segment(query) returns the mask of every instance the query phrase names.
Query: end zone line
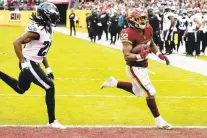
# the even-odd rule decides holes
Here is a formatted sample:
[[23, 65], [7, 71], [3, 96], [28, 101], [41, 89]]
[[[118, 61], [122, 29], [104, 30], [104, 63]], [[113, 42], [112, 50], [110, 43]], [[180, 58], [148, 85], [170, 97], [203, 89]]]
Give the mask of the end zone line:
[[[57, 94], [54, 96], [59, 97], [93, 97], [108, 98], [140, 98], [136, 96], [128, 96], [112, 95], [91, 95], [93, 94], [89, 95], [79, 94], [80, 95], [76, 94], [78, 95], [68, 94]], [[156, 96], [156, 98], [163, 99], [207, 99], [207, 96]], [[46, 95], [42, 94], [27, 94], [23, 95], [13, 94], [5, 94], [1, 93], [0, 96], [1, 97], [43, 97]]]
[[[64, 125], [68, 128], [136, 128], [140, 129], [144, 128], [148, 129], [153, 128], [157, 128], [154, 126], [130, 126], [114, 125], [104, 125], [106, 126], [102, 125]], [[36, 128], [51, 128], [46, 125], [12, 125], [2, 124], [4, 125], [0, 125], [0, 128], [13, 127], [17, 127], [22, 128], [20, 127]], [[173, 128], [192, 128], [203, 129], [207, 129], [207, 126], [173, 126]]]

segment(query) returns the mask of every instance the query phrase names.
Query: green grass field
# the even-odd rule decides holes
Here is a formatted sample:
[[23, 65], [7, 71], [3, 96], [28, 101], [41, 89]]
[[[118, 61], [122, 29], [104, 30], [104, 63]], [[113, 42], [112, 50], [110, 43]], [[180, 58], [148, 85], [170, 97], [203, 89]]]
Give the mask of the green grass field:
[[[125, 65], [121, 51], [106, 47], [100, 46], [91, 42], [82, 40], [58, 33], [55, 33], [53, 43], [48, 55], [48, 61], [53, 70], [55, 76], [56, 94], [56, 114], [57, 118], [62, 124], [73, 125], [148, 125], [154, 125], [154, 120], [146, 104], [145, 97], [126, 98], [132, 95], [122, 90], [113, 88], [100, 90], [100, 85], [111, 75], [120, 80], [129, 81], [125, 74]], [[207, 77], [187, 71], [171, 66], [167, 66], [164, 64], [150, 60], [149, 69], [157, 74], [149, 74], [154, 85], [157, 91], [157, 103], [161, 114], [167, 121], [173, 125], [180, 126], [207, 126], [207, 98], [206, 100]], [[34, 85], [24, 95], [20, 96], [0, 80], [0, 94], [15, 94], [12, 96], [4, 95], [0, 95], [0, 124], [47, 124], [47, 116], [44, 95], [45, 91]], [[0, 27], [0, 52], [6, 52], [9, 54], [0, 54], [0, 70], [16, 78], [17, 78], [19, 73], [18, 61], [15, 55], [10, 53], [14, 51], [12, 43], [24, 30], [24, 28], [4, 27]], [[92, 95], [103, 95], [124, 96], [122, 97], [93, 97]], [[83, 95], [81, 98], [74, 95]], [[37, 94], [42, 96], [29, 96]], [[187, 97], [180, 97], [182, 96], [189, 96]]]

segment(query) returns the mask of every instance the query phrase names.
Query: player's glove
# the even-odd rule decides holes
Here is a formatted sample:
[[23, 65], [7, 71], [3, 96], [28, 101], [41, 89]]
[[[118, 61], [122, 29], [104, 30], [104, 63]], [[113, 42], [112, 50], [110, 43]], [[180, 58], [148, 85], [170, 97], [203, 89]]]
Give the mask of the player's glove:
[[159, 54], [157, 54], [160, 59], [165, 61], [167, 66], [168, 64], [169, 66], [170, 62], [169, 59], [163, 54], [159, 52]]
[[46, 72], [48, 77], [53, 80], [54, 80], [54, 76], [52, 72], [52, 70], [49, 66], [47, 69], [46, 67]]
[[140, 52], [140, 55], [142, 59], [146, 59], [146, 58], [148, 55], [149, 51], [144, 49], [143, 47]]
[[30, 63], [29, 62], [25, 60], [26, 61], [21, 62], [21, 68], [22, 72], [24, 70], [29, 70], [30, 66]]

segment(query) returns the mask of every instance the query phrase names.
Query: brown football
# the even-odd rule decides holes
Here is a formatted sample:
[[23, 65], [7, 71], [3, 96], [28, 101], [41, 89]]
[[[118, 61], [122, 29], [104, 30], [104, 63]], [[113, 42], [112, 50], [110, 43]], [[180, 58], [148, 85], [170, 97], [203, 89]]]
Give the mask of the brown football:
[[148, 49], [149, 46], [145, 44], [139, 44], [132, 49], [132, 53], [137, 54], [139, 54], [142, 48], [146, 49], [144, 50]]

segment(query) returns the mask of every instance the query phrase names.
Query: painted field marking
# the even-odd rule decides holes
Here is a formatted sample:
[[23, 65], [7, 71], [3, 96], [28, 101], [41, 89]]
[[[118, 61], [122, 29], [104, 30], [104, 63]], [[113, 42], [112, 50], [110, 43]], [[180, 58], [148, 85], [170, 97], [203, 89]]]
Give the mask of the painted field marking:
[[[57, 94], [54, 96], [59, 97], [93, 97], [108, 98], [140, 98], [136, 96], [126, 96], [110, 95], [92, 95], [76, 94], [77, 95], [69, 94]], [[207, 96], [156, 96], [156, 98], [163, 99], [207, 99]], [[23, 95], [13, 94], [5, 94], [1, 93], [0, 96], [1, 97], [43, 97], [46, 95], [42, 94], [27, 94]]]
[[[198, 73], [202, 75], [207, 76], [207, 73], [205, 69], [207, 66], [206, 61], [197, 59], [192, 59], [187, 57], [176, 55], [171, 55], [170, 54], [169, 59], [171, 62], [170, 64], [173, 66], [186, 70], [190, 71], [194, 73]], [[100, 45], [106, 46], [112, 48], [121, 50], [122, 48], [120, 40], [119, 42], [118, 40], [115, 46], [108, 45], [110, 44], [103, 40], [100, 41], [97, 41], [97, 44], [102, 44]], [[65, 28], [55, 27], [54, 30], [60, 33], [66, 34], [67, 35], [69, 34], [69, 30]], [[77, 32], [77, 35], [75, 37], [82, 39], [84, 39], [90, 41], [88, 37], [87, 38], [87, 33], [83, 33]], [[165, 63], [165, 62], [161, 60], [156, 56], [154, 54], [150, 54], [150, 59], [155, 60], [160, 62]], [[192, 65], [193, 65], [195, 64], [196, 66], [201, 68], [192, 68]], [[188, 61], [194, 62], [194, 64], [189, 64], [191, 62], [185, 62]], [[196, 63], [199, 62], [200, 64]], [[179, 62], [176, 61], [180, 60], [179, 61]], [[200, 67], [201, 65], [202, 67]]]
[[[83, 67], [82, 70], [112, 70], [119, 71], [123, 69], [115, 68], [103, 68], [89, 67]], [[75, 67], [65, 67], [65, 69], [72, 70], [76, 70], [80, 68]], [[154, 74], [152, 75], [156, 74], [156, 73], [149, 69], [147, 69], [149, 73]]]
[[[173, 80], [167, 79], [159, 80], [151, 79], [152, 82], [200, 82], [207, 83], [207, 80], [199, 80], [191, 79], [193, 80], [189, 79], [181, 80], [183, 79], [179, 80]], [[56, 77], [58, 78], [55, 78], [55, 80], [64, 80], [62, 81], [69, 80], [76, 80], [91, 81], [104, 81], [108, 78], [101, 79], [95, 78], [77, 78], [79, 77], [75, 78], [69, 78], [63, 77], [65, 78], [60, 77]], [[122, 80], [120, 78], [116, 78], [118, 80]]]
[[[68, 128], [144, 128], [148, 129], [153, 128], [157, 128], [154, 126], [130, 126], [114, 125], [104, 125], [106, 126], [102, 125], [64, 125]], [[11, 127], [21, 127], [36, 128], [48, 127], [49, 128], [47, 125], [14, 125], [2, 124], [1, 123], [0, 128]], [[194, 128], [203, 129], [207, 129], [207, 126], [173, 126], [173, 128]]]

